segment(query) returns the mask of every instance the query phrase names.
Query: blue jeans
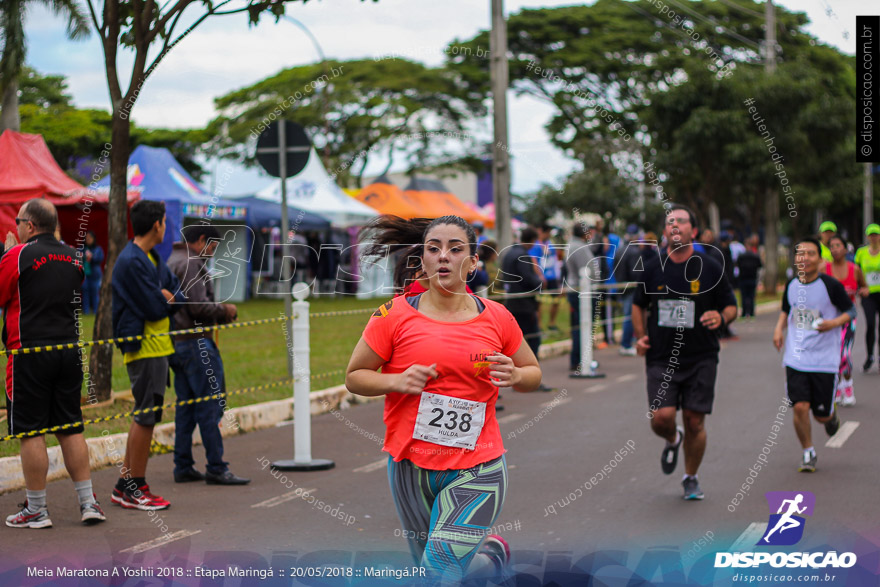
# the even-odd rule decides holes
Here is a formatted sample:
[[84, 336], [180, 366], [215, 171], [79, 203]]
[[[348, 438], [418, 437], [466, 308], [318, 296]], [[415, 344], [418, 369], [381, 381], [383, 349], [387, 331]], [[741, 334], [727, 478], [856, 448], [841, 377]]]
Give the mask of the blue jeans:
[[633, 341], [634, 331], [631, 318], [632, 314], [632, 309], [634, 294], [633, 290], [621, 295], [621, 301], [623, 305], [623, 310], [624, 320], [622, 330], [622, 334], [621, 347], [628, 349], [632, 347]]
[[[206, 455], [208, 474], [221, 475], [228, 470], [228, 463], [223, 461], [223, 443], [219, 425], [223, 415], [224, 398], [178, 406], [175, 415], [175, 441], [174, 454], [175, 472], [183, 472], [193, 467], [192, 440], [194, 428], [198, 425]], [[179, 341], [175, 343], [175, 352], [170, 362], [174, 372], [174, 382], [178, 401], [185, 401], [226, 392], [223, 364], [218, 350], [213, 340], [206, 338]]]
[[93, 278], [90, 276], [84, 280], [82, 288], [82, 298], [83, 314], [91, 314], [96, 313], [99, 299], [99, 291], [101, 279], [100, 276]]

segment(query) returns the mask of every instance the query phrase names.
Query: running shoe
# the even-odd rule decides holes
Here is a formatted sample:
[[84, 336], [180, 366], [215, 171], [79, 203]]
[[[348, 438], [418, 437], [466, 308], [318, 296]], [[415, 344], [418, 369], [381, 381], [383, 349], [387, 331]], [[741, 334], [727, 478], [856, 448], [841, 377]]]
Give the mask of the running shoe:
[[487, 536], [481, 548], [480, 552], [488, 556], [496, 566], [496, 570], [500, 573], [504, 570], [510, 558], [510, 549], [508, 544], [501, 536], [492, 534]]
[[661, 466], [663, 473], [669, 475], [676, 469], [679, 448], [683, 440], [684, 430], [680, 427], [676, 428], [679, 440], [676, 444], [667, 444], [663, 450], [661, 457]]
[[817, 457], [815, 453], [808, 453], [804, 452], [801, 463], [799, 465], [798, 471], [811, 473], [816, 471]]
[[619, 354], [623, 356], [636, 356], [637, 352], [635, 348], [633, 347], [621, 347], [619, 350]]
[[31, 528], [35, 529], [52, 527], [52, 523], [49, 517], [48, 508], [43, 508], [35, 512], [28, 509], [28, 502], [26, 501], [18, 506], [22, 508], [17, 514], [7, 516], [6, 525], [15, 528]]
[[697, 478], [688, 476], [682, 482], [684, 490], [683, 500], [700, 500], [704, 499], [704, 494], [699, 485]]
[[104, 513], [94, 494], [95, 501], [80, 505], [81, 513], [81, 520], [84, 525], [94, 525], [106, 520]]
[[832, 419], [825, 423], [825, 430], [829, 437], [834, 436], [838, 431], [840, 427], [841, 423], [840, 419], [836, 411], [832, 415]]
[[161, 510], [166, 509], [170, 507], [170, 503], [161, 497], [152, 494], [149, 489], [149, 485], [144, 485], [133, 491], [120, 491], [115, 487], [111, 496], [111, 502], [124, 508], [129, 509], [138, 509], [146, 511]]
[[855, 405], [856, 401], [854, 394], [853, 383], [851, 378], [844, 380], [844, 385], [842, 389], [842, 402], [841, 402], [843, 406], [850, 406]]
[[868, 372], [873, 364], [874, 360], [874, 356], [868, 356], [863, 366], [863, 370], [866, 374]]

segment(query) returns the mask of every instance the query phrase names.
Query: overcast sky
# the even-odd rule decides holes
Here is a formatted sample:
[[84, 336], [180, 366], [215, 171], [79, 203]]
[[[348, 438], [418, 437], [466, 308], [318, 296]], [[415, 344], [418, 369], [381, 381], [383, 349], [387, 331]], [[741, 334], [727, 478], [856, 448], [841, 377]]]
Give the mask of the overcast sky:
[[[201, 127], [215, 116], [213, 98], [251, 84], [288, 67], [316, 62], [319, 54], [310, 40], [293, 22], [265, 19], [256, 27], [248, 27], [246, 15], [241, 14], [207, 20], [171, 50], [146, 83], [131, 117], [141, 126], [179, 128]], [[326, 57], [337, 59], [369, 58], [396, 53], [434, 66], [443, 63], [443, 48], [455, 39], [467, 39], [489, 26], [489, 0], [382, 0], [378, 2], [354, 0], [311, 0], [306, 4], [290, 3], [287, 13], [307, 26], [317, 39]], [[76, 106], [110, 109], [101, 46], [94, 35], [88, 41], [72, 42], [66, 39], [63, 20], [38, 7], [27, 15], [28, 64], [41, 72], [66, 75]], [[550, 144], [544, 128], [552, 113], [549, 107], [531, 98], [509, 98], [509, 120], [514, 192], [530, 192], [544, 183], [556, 183], [575, 166]], [[807, 13], [812, 22], [807, 31], [850, 54], [855, 54], [855, 15], [876, 12], [875, 0], [776, 0], [776, 4]], [[226, 187], [226, 194], [254, 193], [272, 180], [254, 171], [236, 170]], [[506, 13], [532, 8], [571, 5], [571, 0], [506, 0]], [[125, 72], [132, 60], [129, 54], [119, 57], [120, 70]], [[222, 162], [215, 171], [220, 175], [228, 171]]]

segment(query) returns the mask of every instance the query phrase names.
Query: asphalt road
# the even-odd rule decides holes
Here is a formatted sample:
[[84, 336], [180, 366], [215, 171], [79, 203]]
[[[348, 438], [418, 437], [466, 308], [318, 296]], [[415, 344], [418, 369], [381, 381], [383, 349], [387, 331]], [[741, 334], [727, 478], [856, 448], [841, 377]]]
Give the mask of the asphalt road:
[[[573, 380], [567, 377], [567, 356], [544, 361], [545, 381], [558, 389], [555, 393], [503, 393], [500, 418], [509, 468], [509, 492], [497, 527], [513, 548], [515, 568], [537, 579], [519, 584], [551, 584], [554, 569], [571, 569], [573, 574], [554, 579], [562, 585], [583, 569], [594, 569], [597, 584], [626, 584], [634, 577], [654, 582], [712, 584], [703, 555], [757, 542], [753, 524], [767, 524], [766, 491], [810, 491], [816, 495], [816, 507], [798, 549], [851, 550], [859, 555], [863, 573], [846, 584], [876, 584], [880, 546], [880, 509], [877, 502], [880, 399], [880, 374], [860, 372], [866, 354], [861, 331], [855, 347], [857, 405], [840, 411], [852, 434], [838, 447], [826, 447], [827, 436], [821, 426], [813, 424], [819, 471], [811, 475], [796, 472], [801, 452], [788, 414], [748, 492], [741, 489], [768, 440], [785, 394], [781, 358], [770, 342], [775, 313], [733, 325], [741, 340], [723, 345], [713, 414], [707, 418], [708, 448], [699, 476], [707, 498], [700, 503], [681, 500], [683, 462], [672, 476], [663, 475], [658, 460], [664, 442], [649, 431], [643, 359], [619, 356], [615, 348], [597, 353], [605, 379]], [[143, 569], [153, 577], [85, 579], [70, 584], [167, 584], [238, 585], [255, 579], [221, 578], [214, 582], [195, 573], [236, 564], [253, 570], [273, 568], [277, 584], [290, 584], [290, 569], [335, 564], [366, 570], [387, 562], [411, 565], [390, 494], [380, 439], [384, 433], [381, 402], [312, 418], [313, 457], [332, 459], [337, 466], [330, 471], [290, 473], [274, 478], [266, 463], [293, 457], [292, 424], [226, 440], [226, 455], [234, 473], [254, 479], [246, 488], [172, 483], [172, 455], [151, 458], [147, 475], [153, 491], [170, 500], [172, 508], [154, 515], [110, 506], [109, 494], [118, 473], [112, 468], [95, 472], [92, 478], [109, 520], [89, 529], [79, 524], [75, 495], [69, 480], [50, 483], [48, 496], [54, 529], [42, 531], [0, 528], [0, 585], [63, 584], [63, 580], [27, 577], [28, 570], [66, 566], [84, 569]], [[13, 513], [22, 494], [0, 495], [0, 512]], [[154, 574], [165, 567], [182, 574], [174, 580]], [[312, 579], [311, 584], [346, 584], [343, 579]]]

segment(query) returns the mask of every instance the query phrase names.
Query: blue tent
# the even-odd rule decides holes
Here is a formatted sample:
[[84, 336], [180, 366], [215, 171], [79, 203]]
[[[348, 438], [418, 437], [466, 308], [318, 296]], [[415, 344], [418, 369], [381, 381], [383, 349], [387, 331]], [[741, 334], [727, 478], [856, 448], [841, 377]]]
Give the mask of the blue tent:
[[[166, 205], [166, 231], [165, 240], [156, 248], [162, 257], [167, 259], [171, 252], [173, 242], [180, 240], [180, 230], [185, 225], [184, 218], [193, 218], [228, 221], [236, 221], [240, 224], [246, 224], [247, 216], [247, 205], [242, 202], [224, 200], [214, 197], [198, 185], [167, 149], [141, 145], [134, 150], [129, 159], [127, 182], [129, 191], [138, 191], [143, 199], [164, 201]], [[109, 189], [109, 175], [99, 181], [97, 186]]]
[[[247, 206], [247, 222], [250, 227], [256, 229], [280, 227], [281, 223], [281, 203], [272, 202], [252, 196], [236, 198], [234, 202], [241, 202]], [[288, 215], [291, 229], [298, 232], [320, 230], [330, 229], [330, 221], [316, 214], [288, 206]]]

